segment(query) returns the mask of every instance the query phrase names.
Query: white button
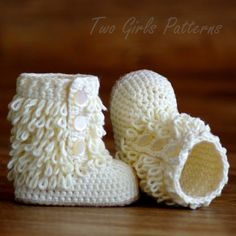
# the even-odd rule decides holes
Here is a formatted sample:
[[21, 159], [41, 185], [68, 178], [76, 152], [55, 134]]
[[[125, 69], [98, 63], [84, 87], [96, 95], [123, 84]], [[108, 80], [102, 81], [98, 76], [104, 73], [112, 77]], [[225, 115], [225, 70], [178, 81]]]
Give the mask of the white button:
[[88, 97], [86, 93], [84, 91], [80, 90], [75, 94], [75, 100], [76, 104], [80, 105], [78, 106], [82, 106], [86, 105], [87, 101], [88, 101]]
[[85, 116], [80, 116], [76, 118], [75, 118], [74, 122], [74, 126], [76, 130], [80, 131], [84, 131], [82, 130], [86, 129], [88, 121], [87, 117]]
[[73, 155], [78, 156], [78, 155], [82, 155], [84, 153], [85, 149], [85, 144], [83, 140], [80, 139], [76, 141], [73, 145]]
[[138, 142], [138, 145], [141, 146], [147, 146], [148, 145], [153, 141], [154, 137], [150, 134], [142, 136], [141, 137]]

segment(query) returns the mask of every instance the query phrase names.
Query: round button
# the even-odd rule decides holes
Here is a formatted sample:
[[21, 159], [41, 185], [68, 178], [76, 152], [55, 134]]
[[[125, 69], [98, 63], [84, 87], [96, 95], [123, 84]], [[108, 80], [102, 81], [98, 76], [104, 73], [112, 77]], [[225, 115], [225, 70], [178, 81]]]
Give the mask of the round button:
[[73, 155], [78, 156], [78, 155], [82, 155], [84, 153], [85, 149], [85, 144], [83, 140], [77, 140], [73, 145]]
[[86, 105], [86, 104], [88, 100], [88, 96], [84, 91], [80, 90], [75, 94], [75, 100], [76, 104], [80, 105], [78, 106], [82, 106]]
[[141, 146], [146, 146], [150, 144], [153, 140], [154, 139], [152, 135], [150, 134], [145, 135], [141, 136], [138, 142], [138, 145]]
[[88, 121], [87, 117], [85, 116], [80, 116], [76, 118], [75, 118], [74, 122], [74, 126], [77, 131], [84, 131], [82, 130], [86, 129]]

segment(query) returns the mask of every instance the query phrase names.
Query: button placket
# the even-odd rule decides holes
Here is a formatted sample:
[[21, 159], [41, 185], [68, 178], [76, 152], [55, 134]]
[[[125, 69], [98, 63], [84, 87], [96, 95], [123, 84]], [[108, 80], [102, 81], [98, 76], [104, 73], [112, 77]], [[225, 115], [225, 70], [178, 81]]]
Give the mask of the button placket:
[[70, 132], [70, 136], [69, 140], [68, 145], [69, 150], [73, 158], [75, 159], [83, 155], [84, 155], [86, 147], [85, 141], [85, 137], [87, 130], [89, 121], [89, 117], [85, 110], [85, 108], [88, 103], [89, 99], [88, 91], [86, 91], [86, 80], [81, 78], [79, 78], [74, 80], [72, 84], [70, 89], [69, 100], [69, 114], [68, 121]]

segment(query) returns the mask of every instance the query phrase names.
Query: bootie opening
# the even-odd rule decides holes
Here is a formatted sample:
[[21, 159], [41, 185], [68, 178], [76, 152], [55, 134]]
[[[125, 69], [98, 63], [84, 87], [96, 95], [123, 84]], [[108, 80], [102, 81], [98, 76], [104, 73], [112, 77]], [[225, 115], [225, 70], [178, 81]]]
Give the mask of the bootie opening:
[[189, 154], [186, 163], [185, 163], [180, 176], [180, 184], [183, 192], [187, 195], [191, 197], [204, 197], [210, 194], [218, 188], [223, 176], [223, 165], [221, 156], [214, 143], [208, 142], [203, 140], [202, 142], [195, 144]]

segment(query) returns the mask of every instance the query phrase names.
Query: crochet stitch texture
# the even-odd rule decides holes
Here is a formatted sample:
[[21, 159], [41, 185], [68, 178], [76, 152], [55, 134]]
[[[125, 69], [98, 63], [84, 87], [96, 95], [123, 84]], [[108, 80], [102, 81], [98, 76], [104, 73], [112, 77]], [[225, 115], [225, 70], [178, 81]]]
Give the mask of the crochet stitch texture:
[[99, 84], [98, 78], [90, 75], [42, 74], [29, 74], [25, 73], [20, 75], [17, 81], [17, 92], [9, 106], [9, 113], [8, 118], [13, 126], [12, 130], [11, 143], [12, 148], [10, 152], [11, 158], [8, 164], [9, 171], [8, 178], [14, 182], [16, 200], [28, 203], [54, 205], [112, 206], [126, 205], [138, 199], [138, 186], [135, 175], [130, 167], [122, 161], [112, 159], [101, 138], [106, 134], [103, 128], [104, 122], [104, 116], [101, 111], [106, 109], [98, 96]]
[[139, 184], [142, 190], [157, 200], [157, 202], [164, 202], [170, 205], [176, 204], [194, 209], [201, 206], [207, 206], [215, 197], [220, 195], [222, 190], [228, 179], [228, 165], [225, 148], [223, 148], [218, 137], [212, 134], [208, 125], [198, 118], [194, 118], [184, 113], [179, 114], [175, 96], [173, 89], [169, 81], [162, 76], [152, 71], [146, 70], [141, 70], [127, 74], [117, 82], [113, 89], [111, 99], [110, 109], [116, 147], [117, 150], [116, 157], [124, 161], [134, 168], [139, 179]]

